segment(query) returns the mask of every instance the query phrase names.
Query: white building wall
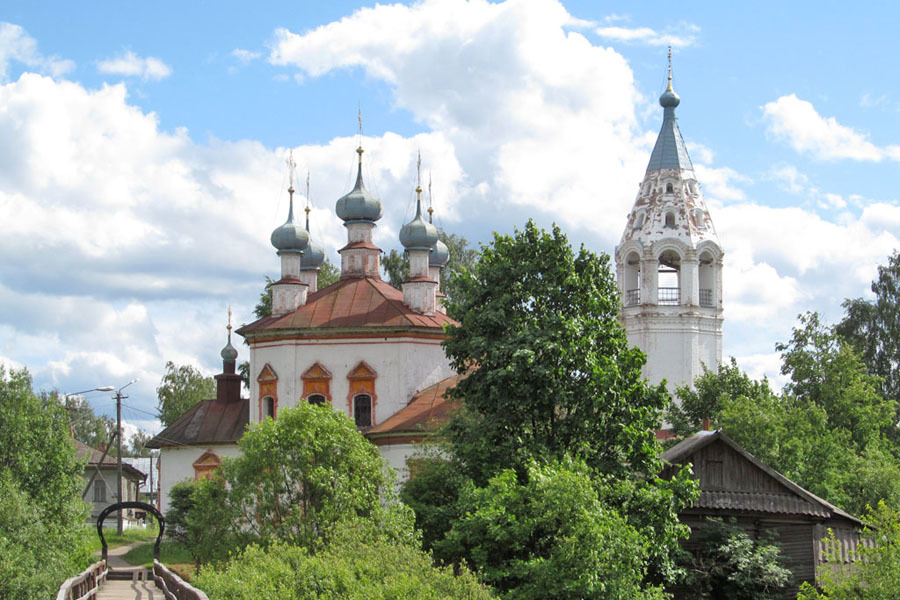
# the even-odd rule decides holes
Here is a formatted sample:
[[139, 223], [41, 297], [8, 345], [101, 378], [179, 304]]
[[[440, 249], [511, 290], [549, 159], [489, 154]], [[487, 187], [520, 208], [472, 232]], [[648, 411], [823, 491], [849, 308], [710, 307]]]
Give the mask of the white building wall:
[[410, 337], [390, 337], [311, 340], [290, 340], [256, 343], [251, 354], [251, 424], [259, 421], [259, 385], [257, 378], [264, 365], [269, 364], [278, 376], [277, 391], [279, 409], [296, 405], [303, 392], [302, 374], [317, 361], [332, 374], [330, 389], [333, 408], [350, 416], [349, 400], [350, 384], [347, 376], [362, 360], [376, 372], [375, 387], [374, 425], [379, 424], [406, 406], [415, 393], [455, 374], [451, 368], [438, 339]]
[[159, 457], [161, 494], [160, 503], [161, 512], [164, 516], [169, 506], [169, 492], [175, 484], [185, 480], [191, 480], [195, 478], [194, 464], [200, 456], [207, 452], [212, 452], [221, 458], [238, 456], [240, 452], [237, 444], [219, 444], [221, 445], [165, 447], [161, 449]]

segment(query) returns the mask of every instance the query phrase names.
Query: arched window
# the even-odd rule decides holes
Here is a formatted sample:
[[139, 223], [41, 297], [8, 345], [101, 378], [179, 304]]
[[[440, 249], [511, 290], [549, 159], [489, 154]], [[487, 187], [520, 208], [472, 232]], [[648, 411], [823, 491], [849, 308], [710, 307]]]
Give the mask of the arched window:
[[670, 228], [675, 228], [675, 215], [672, 211], [665, 214], [665, 227]]
[[710, 252], [703, 252], [699, 258], [699, 302], [700, 306], [709, 307], [714, 307], [716, 303], [715, 293], [716, 287], [715, 260]]
[[681, 259], [679, 255], [672, 250], [666, 250], [658, 257], [659, 265], [657, 277], [658, 301], [658, 305], [678, 305], [681, 303], [680, 292], [681, 283], [680, 276], [680, 265]]
[[638, 212], [635, 218], [634, 225], [634, 229], [639, 229], [643, 226], [645, 217], [645, 213], [642, 209], [642, 211]]
[[313, 405], [322, 406], [326, 404], [326, 397], [321, 394], [313, 394], [307, 397], [308, 402]]
[[673, 193], [674, 191], [673, 184], [671, 183], [667, 183], [666, 186], [666, 193]]
[[625, 306], [636, 306], [641, 304], [640, 293], [641, 269], [640, 256], [635, 252], [631, 252], [626, 257], [625, 261], [624, 290], [624, 296], [623, 300]]
[[366, 394], [360, 394], [353, 397], [353, 410], [354, 420], [357, 427], [368, 427], [372, 425], [372, 397]]
[[261, 401], [262, 404], [261, 409], [261, 414], [263, 420], [267, 417], [270, 417], [274, 419], [276, 416], [276, 408], [275, 399], [270, 396], [265, 396]]

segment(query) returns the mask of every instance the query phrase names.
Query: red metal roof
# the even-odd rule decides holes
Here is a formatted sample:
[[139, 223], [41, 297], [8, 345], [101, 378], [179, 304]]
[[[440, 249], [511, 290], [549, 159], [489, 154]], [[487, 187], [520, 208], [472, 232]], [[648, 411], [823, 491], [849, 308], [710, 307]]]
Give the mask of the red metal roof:
[[223, 401], [216, 398], [199, 402], [183, 414], [178, 419], [147, 443], [147, 448], [158, 448], [174, 446], [226, 443], [236, 443], [244, 433], [249, 423], [249, 399], [243, 399], [239, 401]]
[[402, 292], [378, 278], [368, 277], [346, 277], [329, 286], [309, 295], [307, 303], [292, 313], [278, 317], [266, 317], [236, 330], [242, 335], [288, 329], [341, 329], [365, 327], [406, 328], [432, 328], [440, 331], [445, 324], [457, 324], [454, 320], [437, 311], [432, 317], [416, 313], [404, 304]]
[[463, 376], [457, 375], [445, 379], [415, 394], [406, 407], [402, 409], [380, 424], [369, 430], [366, 435], [377, 444], [379, 440], [391, 437], [416, 437], [420, 438], [425, 434], [435, 430], [446, 421], [450, 412], [458, 405], [445, 397], [445, 393], [451, 388], [455, 386]]

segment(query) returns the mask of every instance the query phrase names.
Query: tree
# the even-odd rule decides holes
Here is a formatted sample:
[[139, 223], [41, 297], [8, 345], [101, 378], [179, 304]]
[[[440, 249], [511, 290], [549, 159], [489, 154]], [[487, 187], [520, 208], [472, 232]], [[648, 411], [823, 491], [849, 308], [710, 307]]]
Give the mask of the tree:
[[900, 578], [896, 577], [900, 569], [900, 511], [881, 502], [869, 512], [865, 520], [871, 525], [863, 533], [874, 541], [874, 545], [859, 543], [855, 549], [856, 561], [847, 567], [842, 564], [840, 543], [831, 533], [825, 540], [829, 560], [820, 571], [819, 580], [821, 591], [806, 583], [802, 584], [798, 600], [893, 600], [900, 597]]
[[[425, 538], [442, 560], [456, 563], [473, 558], [466, 545], [443, 544], [441, 537], [451, 540], [464, 521], [473, 497], [489, 498], [495, 477], [510, 470], [526, 489], [537, 472], [531, 467], [570, 462], [584, 463], [612, 500], [608, 506], [632, 529], [620, 529], [623, 536], [637, 530], [647, 551], [639, 554], [647, 585], [669, 582], [678, 574], [671, 557], [686, 529], [678, 523], [676, 511], [692, 499], [696, 488], [684, 471], [671, 481], [658, 480], [660, 446], [653, 437], [668, 399], [664, 386], [649, 388], [640, 374], [645, 355], [628, 345], [618, 318], [618, 294], [606, 255], [599, 257], [582, 248], [576, 255], [557, 227], [549, 234], [530, 222], [511, 236], [496, 235], [491, 246], [484, 248], [476, 265], [456, 276], [459, 292], [448, 304], [448, 311], [461, 325], [448, 328], [444, 347], [454, 369], [467, 375], [449, 394], [461, 405], [443, 432], [450, 466], [472, 482], [440, 477], [440, 463], [426, 462], [404, 489], [404, 497], [416, 508], [418, 522], [426, 526]], [[515, 569], [520, 559], [507, 553], [508, 563], [496, 569]], [[529, 551], [540, 557], [539, 540]], [[623, 537], [615, 542], [629, 547], [633, 542]], [[585, 553], [606, 551], [599, 548], [582, 548]], [[442, 515], [450, 519], [450, 524], [441, 524]], [[478, 570], [479, 577], [495, 578]], [[469, 485], [477, 491], [463, 494]]]
[[158, 411], [163, 427], [167, 427], [185, 412], [201, 400], [215, 398], [216, 388], [214, 377], [205, 377], [195, 367], [188, 365], [176, 365], [170, 361], [166, 363], [166, 372], [157, 388], [158, 400]]
[[836, 333], [850, 342], [862, 356], [868, 372], [881, 378], [880, 389], [885, 397], [890, 399], [897, 404], [896, 409], [900, 416], [900, 254], [896, 251], [889, 257], [888, 264], [879, 266], [877, 279], [872, 282], [871, 289], [876, 298], [872, 301], [861, 298], [844, 300], [843, 306], [846, 312], [845, 317], [836, 327]]
[[549, 234], [530, 222], [513, 236], [495, 235], [492, 246], [484, 248], [474, 270], [464, 270], [457, 279], [459, 298], [448, 303], [448, 314], [461, 324], [447, 328], [448, 339], [443, 344], [454, 370], [469, 375], [450, 391], [451, 397], [463, 403], [464, 411], [448, 430], [455, 452], [471, 470], [470, 474], [480, 485], [502, 468], [514, 468], [522, 472], [530, 460], [559, 460], [568, 455], [584, 460], [590, 467], [610, 476], [655, 475], [658, 465], [656, 459], [659, 449], [652, 432], [659, 426], [668, 397], [664, 387], [648, 387], [640, 371], [646, 357], [636, 348], [629, 346], [618, 318], [618, 293], [607, 255], [598, 256], [582, 247], [576, 256], [557, 226]]
[[127, 450], [125, 450], [128, 456], [135, 457], [147, 457], [151, 456], [151, 452], [149, 448], [146, 448], [146, 444], [151, 440], [153, 436], [139, 429], [130, 439]]
[[225, 600], [315, 600], [327, 598], [345, 598], [363, 600], [486, 600], [495, 597], [479, 583], [464, 566], [456, 575], [451, 569], [435, 567], [427, 554], [410, 545], [344, 525], [336, 532], [335, 539], [314, 555], [305, 548], [276, 542], [268, 547], [252, 545], [220, 567], [203, 569], [193, 583], [214, 598]]
[[[478, 250], [469, 247], [468, 242], [464, 237], [446, 232], [439, 228], [438, 232], [439, 238], [449, 249], [449, 259], [446, 266], [442, 269], [440, 279], [440, 289], [446, 295], [448, 300], [452, 300], [459, 295], [460, 291], [455, 278], [464, 271], [473, 269], [478, 257]], [[392, 249], [382, 260], [382, 266], [390, 284], [400, 290], [402, 283], [408, 279], [409, 273], [408, 259], [405, 254]]]
[[80, 499], [84, 463], [78, 460], [69, 434], [67, 412], [54, 397], [47, 395], [40, 397], [33, 392], [30, 375], [24, 369], [8, 371], [0, 364], [0, 574], [0, 598], [29, 598], [50, 597], [66, 577], [76, 574], [90, 564], [90, 555], [86, 550], [83, 524], [88, 508]]
[[92, 407], [84, 397], [78, 396], [64, 396], [56, 395], [58, 400], [64, 405], [69, 417], [69, 423], [76, 439], [94, 448], [98, 448], [102, 444], [108, 444], [116, 428], [115, 421], [110, 417], [103, 415], [96, 415]]
[[690, 597], [700, 600], [724, 599], [735, 600], [777, 600], [783, 598], [792, 578], [792, 572], [785, 567], [778, 547], [772, 539], [753, 540], [739, 526], [717, 519], [709, 519], [692, 537], [694, 549], [687, 562]]
[[592, 481], [590, 471], [582, 464], [553, 464], [543, 465], [530, 464], [526, 481], [521, 484], [515, 470], [505, 470], [494, 476], [483, 489], [471, 486], [464, 490], [461, 499], [461, 514], [444, 540], [437, 544], [436, 554], [460, 556], [477, 572], [481, 580], [495, 588], [503, 598], [525, 600], [554, 599], [613, 599], [664, 598], [661, 586], [644, 583], [650, 554], [649, 540], [606, 501], [609, 489]]
[[240, 534], [248, 540], [257, 540], [265, 544], [278, 540], [312, 549], [327, 540], [333, 527], [339, 522], [356, 519], [375, 522], [386, 531], [394, 531], [400, 538], [411, 536], [412, 515], [396, 499], [393, 474], [376, 448], [360, 435], [352, 421], [330, 407], [300, 403], [295, 407], [280, 411], [277, 420], [267, 419], [248, 431], [239, 441], [241, 455], [224, 463], [222, 486], [228, 485], [224, 500], [209, 490], [210, 503], [194, 497], [199, 513], [215, 512], [225, 515], [221, 520], [225, 525], [239, 528], [223, 532], [226, 536]]

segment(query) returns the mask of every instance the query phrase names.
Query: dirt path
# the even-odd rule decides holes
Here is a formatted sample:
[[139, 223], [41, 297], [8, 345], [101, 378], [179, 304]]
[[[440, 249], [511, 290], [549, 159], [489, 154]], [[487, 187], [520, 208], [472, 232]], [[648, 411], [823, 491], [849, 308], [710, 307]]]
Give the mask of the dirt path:
[[[145, 541], [138, 541], [116, 547], [108, 550], [108, 558], [107, 563], [108, 567], [118, 570], [127, 569], [136, 569], [140, 567], [127, 563], [122, 557], [133, 548], [148, 543]], [[101, 551], [97, 551], [95, 554], [100, 557]]]

